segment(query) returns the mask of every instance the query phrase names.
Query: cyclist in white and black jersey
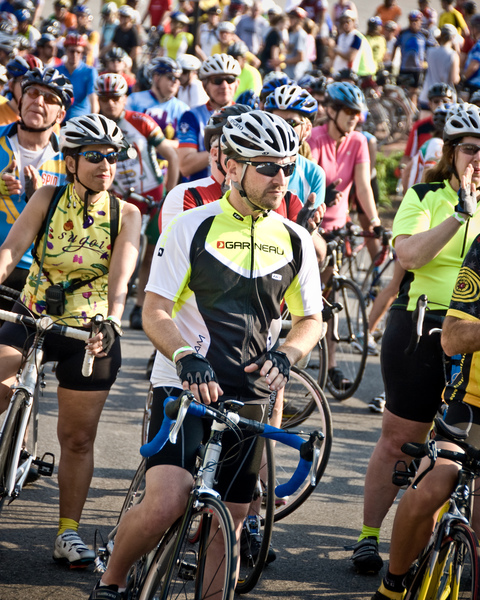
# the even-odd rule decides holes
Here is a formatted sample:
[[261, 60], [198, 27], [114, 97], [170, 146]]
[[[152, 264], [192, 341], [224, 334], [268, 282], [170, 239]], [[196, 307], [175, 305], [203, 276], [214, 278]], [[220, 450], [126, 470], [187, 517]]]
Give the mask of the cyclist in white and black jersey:
[[[270, 396], [286, 385], [290, 367], [311, 349], [321, 335], [321, 288], [313, 244], [306, 230], [274, 213], [285, 193], [298, 150], [298, 138], [293, 129], [280, 118], [261, 111], [252, 111], [236, 117], [230, 117], [222, 135], [222, 151], [226, 156], [226, 170], [233, 187], [219, 201], [185, 212], [174, 220], [159, 240], [147, 289], [144, 328], [158, 350], [152, 377], [154, 388], [153, 412], [149, 435], [154, 436], [163, 418], [163, 401], [167, 395], [178, 395], [182, 388], [189, 389], [204, 403], [216, 402], [220, 396], [240, 399], [247, 404], [240, 411], [266, 421]], [[202, 426], [185, 424], [183, 439], [176, 445], [167, 443], [163, 450], [149, 461], [145, 496], [142, 502], [127, 512], [122, 519], [107, 570], [90, 596], [90, 600], [121, 600], [130, 564], [155, 546], [164, 531], [184, 510], [191, 486], [195, 449], [205, 433]], [[232, 513], [238, 539], [253, 493], [262, 450], [255, 441], [243, 441], [241, 468], [222, 469], [217, 487]], [[285, 297], [292, 315], [292, 328], [283, 344], [275, 347], [280, 331], [280, 300]], [[230, 451], [226, 442], [223, 452]]]

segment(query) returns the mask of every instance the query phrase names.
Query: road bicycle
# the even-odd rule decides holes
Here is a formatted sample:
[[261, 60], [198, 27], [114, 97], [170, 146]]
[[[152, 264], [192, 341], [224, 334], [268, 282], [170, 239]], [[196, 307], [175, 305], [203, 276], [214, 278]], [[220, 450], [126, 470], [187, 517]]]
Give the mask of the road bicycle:
[[[169, 438], [173, 444], [187, 412], [200, 417], [206, 416], [213, 419], [211, 438], [198, 456], [196, 473], [184, 516], [169, 528], [153, 551], [139, 560], [130, 570], [127, 587], [130, 600], [164, 600], [175, 597], [202, 599], [212, 595], [227, 600], [232, 600], [234, 594], [238, 559], [238, 552], [231, 515], [213, 487], [219, 465], [222, 434], [227, 427], [237, 432], [240, 438], [242, 432], [272, 439], [295, 448], [302, 455], [292, 481], [276, 489], [277, 496], [290, 495], [303, 482], [310, 472], [315, 472], [320, 455], [319, 447], [322, 443], [323, 434], [314, 431], [306, 440], [299, 435], [289, 433], [259, 422], [243, 418], [236, 412], [241, 404], [235, 401], [219, 402], [217, 408], [196, 403], [191, 392], [185, 391], [176, 399], [167, 399], [165, 405], [166, 416], [158, 433], [150, 443], [141, 447], [142, 455], [147, 456], [157, 453]], [[145, 489], [143, 461], [133, 481], [122, 509], [122, 514], [141, 501]], [[107, 543], [97, 550], [96, 571], [101, 572], [105, 570], [112, 550], [118, 524], [107, 537]], [[224, 548], [223, 554], [214, 558], [215, 571], [213, 576], [207, 579], [205, 571], [214, 537], [216, 545]], [[241, 583], [247, 584], [247, 578], [258, 579], [258, 561], [254, 564], [243, 563], [240, 568]], [[177, 420], [172, 428], [172, 419]], [[268, 493], [274, 494], [271, 487]]]
[[337, 365], [352, 384], [347, 388], [337, 386], [328, 373], [327, 388], [332, 395], [339, 400], [343, 400], [352, 396], [359, 387], [365, 369], [368, 352], [368, 324], [363, 295], [358, 285], [354, 281], [340, 274], [341, 254], [338, 250], [341, 239], [341, 235], [338, 242], [335, 238], [327, 244], [328, 251], [331, 257], [332, 274], [323, 291], [323, 297], [334, 307], [341, 307], [343, 310], [334, 310], [328, 326], [327, 336], [335, 343], [335, 357]]
[[[54, 469], [54, 455], [46, 451], [40, 459], [37, 454], [38, 418], [38, 390], [43, 381], [42, 366], [44, 338], [50, 332], [66, 337], [79, 340], [88, 340], [92, 331], [78, 329], [54, 323], [51, 317], [45, 316], [37, 318], [0, 309], [0, 320], [21, 324], [33, 328], [35, 332], [32, 346], [26, 353], [23, 364], [17, 374], [17, 381], [13, 388], [13, 393], [0, 430], [0, 511], [5, 503], [9, 504], [18, 497], [29, 476], [30, 470], [33, 466], [37, 467], [39, 475], [51, 476]], [[83, 376], [90, 376], [93, 366], [93, 357], [86, 352], [82, 368]]]
[[467, 435], [465, 431], [449, 425], [437, 417], [435, 421], [436, 431], [443, 437], [459, 446], [463, 451], [454, 451], [438, 448], [434, 440], [430, 440], [425, 444], [405, 444], [402, 448], [403, 452], [417, 459], [427, 456], [430, 460], [430, 465], [412, 484], [414, 489], [426, 474], [433, 468], [438, 457], [450, 460], [460, 465], [456, 484], [449, 499], [440, 512], [434, 531], [428, 544], [421, 553], [409, 575], [410, 583], [404, 600], [480, 600], [480, 548], [478, 539], [470, 524], [476, 477], [480, 476], [480, 451], [464, 441]]

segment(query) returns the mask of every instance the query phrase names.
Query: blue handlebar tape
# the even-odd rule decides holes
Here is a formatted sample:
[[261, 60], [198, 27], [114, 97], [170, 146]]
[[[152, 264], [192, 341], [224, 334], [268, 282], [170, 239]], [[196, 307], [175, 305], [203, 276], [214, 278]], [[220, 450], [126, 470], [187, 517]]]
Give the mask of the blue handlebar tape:
[[[154, 438], [148, 443], [143, 445], [140, 449], [141, 455], [146, 458], [150, 457], [161, 451], [168, 440], [171, 426], [174, 421], [165, 415], [160, 429]], [[205, 413], [205, 406], [194, 403], [189, 408], [188, 413], [198, 416], [203, 416]], [[178, 398], [172, 397], [167, 397], [164, 402], [164, 406], [169, 402], [176, 400]]]

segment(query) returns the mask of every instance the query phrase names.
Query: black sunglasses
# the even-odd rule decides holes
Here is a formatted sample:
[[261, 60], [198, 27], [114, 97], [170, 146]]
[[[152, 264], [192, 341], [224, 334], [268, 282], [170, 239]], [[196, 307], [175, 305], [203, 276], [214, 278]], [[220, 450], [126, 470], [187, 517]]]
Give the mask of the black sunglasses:
[[467, 143], [460, 143], [456, 145], [462, 153], [468, 156], [473, 156], [477, 154], [480, 150], [480, 146], [478, 145]]
[[118, 160], [118, 152], [114, 151], [107, 154], [104, 154], [98, 151], [90, 150], [91, 151], [80, 152], [78, 156], [84, 156], [87, 162], [94, 164], [100, 164], [105, 158], [109, 164], [116, 164]]
[[171, 81], [174, 82], [179, 81], [179, 77], [171, 73], [167, 74], [166, 73], [166, 77]]
[[210, 82], [211, 82], [215, 85], [220, 85], [224, 82], [225, 82], [230, 85], [234, 83], [237, 79], [233, 76], [225, 76], [223, 77], [216, 77], [210, 78]]
[[295, 169], [295, 162], [288, 163], [283, 165], [278, 163], [271, 162], [259, 163], [251, 161], [240, 161], [236, 161], [241, 164], [245, 164], [255, 166], [257, 173], [269, 177], [274, 178], [281, 169], [286, 177], [290, 177], [293, 173]]

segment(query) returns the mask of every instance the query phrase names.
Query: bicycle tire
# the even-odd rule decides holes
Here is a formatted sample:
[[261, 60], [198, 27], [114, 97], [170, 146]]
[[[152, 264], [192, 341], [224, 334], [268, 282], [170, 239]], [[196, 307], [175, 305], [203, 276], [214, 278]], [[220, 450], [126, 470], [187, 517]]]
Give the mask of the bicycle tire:
[[430, 566], [434, 550], [432, 549], [424, 556], [406, 593], [405, 600], [444, 600], [479, 600], [480, 596], [480, 552], [477, 537], [471, 528], [463, 523], [455, 523], [451, 529], [449, 535], [445, 536], [432, 568]]
[[[232, 518], [226, 506], [219, 500], [213, 497], [200, 496], [194, 509], [194, 499], [192, 495], [184, 518], [176, 522], [164, 537], [152, 561], [138, 596], [138, 600], [167, 600], [180, 597], [184, 600], [202, 600], [216, 593], [221, 594], [221, 600], [233, 600], [237, 565], [237, 546]], [[222, 559], [214, 563], [218, 574], [221, 569], [219, 590], [204, 589], [206, 561], [208, 553], [214, 534], [210, 535], [213, 519], [218, 525], [215, 536], [222, 535], [225, 552]], [[198, 527], [195, 521], [200, 518], [202, 522], [198, 542], [191, 544], [188, 533], [191, 526]]]
[[[331, 411], [325, 394], [314, 380], [303, 371], [302, 375], [316, 390], [316, 403], [317, 408], [310, 417], [309, 427], [321, 431], [324, 435], [319, 464], [316, 473], [316, 482], [313, 486], [308, 478], [299, 489], [283, 503], [281, 499], [276, 499], [274, 522], [279, 521], [292, 513], [308, 499], [318, 485], [326, 469], [332, 448], [333, 432]], [[298, 453], [283, 444], [275, 444], [275, 485], [286, 482], [290, 479], [298, 463]]]
[[303, 370], [293, 365], [290, 370], [290, 378], [284, 389], [284, 404], [281, 428], [285, 429], [297, 427], [309, 418], [313, 414], [316, 409], [322, 410], [323, 402], [322, 390], [317, 382], [306, 370]]
[[148, 439], [148, 430], [150, 422], [151, 416], [151, 408], [153, 400], [153, 386], [154, 385], [150, 384], [146, 399], [143, 417], [142, 423], [141, 444], [147, 443]]
[[[389, 258], [378, 267], [375, 266], [375, 261], [373, 261], [367, 273], [364, 281], [362, 285], [361, 290], [364, 299], [366, 315], [368, 320], [374, 302], [379, 293], [389, 284], [393, 276], [396, 262], [395, 258]], [[388, 313], [387, 310], [379, 325], [379, 329], [383, 333]]]
[[327, 374], [328, 368], [328, 348], [325, 336], [323, 336], [312, 350], [307, 364], [304, 370], [314, 379], [315, 379], [322, 390], [326, 389]]
[[378, 141], [379, 145], [386, 142], [390, 137], [391, 133], [389, 113], [381, 103], [378, 98], [367, 98], [366, 100], [368, 111], [367, 118], [364, 127], [364, 129], [376, 137]]
[[[350, 388], [342, 389], [336, 387], [330, 377], [327, 378], [327, 389], [337, 400], [344, 400], [352, 396], [360, 385], [365, 369], [368, 352], [367, 338], [368, 332], [368, 325], [362, 292], [356, 283], [348, 279], [341, 278], [336, 281], [327, 299], [333, 304], [337, 302], [344, 307], [338, 314], [338, 334], [339, 340], [336, 345], [336, 352], [335, 356], [337, 365], [351, 382]], [[330, 322], [327, 335], [331, 335]]]
[[139, 250], [134, 270], [128, 284], [127, 298], [137, 295], [136, 294], [138, 283], [137, 283], [141, 267], [146, 251], [148, 240], [146, 234], [142, 232], [140, 239]]
[[[19, 433], [19, 429], [22, 419], [22, 409], [28, 400], [28, 394], [25, 390], [21, 389], [15, 392], [13, 397], [2, 427], [2, 432], [0, 440], [0, 496], [5, 499], [8, 494], [6, 489], [8, 475], [11, 468], [11, 464], [14, 459], [15, 448], [17, 444], [17, 440]], [[1, 502], [0, 508], [5, 503]], [[18, 468], [17, 464], [14, 469]]]
[[261, 468], [258, 480], [257, 499], [261, 509], [258, 515], [260, 519], [260, 529], [261, 541], [257, 556], [254, 558], [246, 537], [241, 540], [239, 575], [235, 589], [236, 594], [244, 594], [253, 590], [260, 578], [265, 567], [270, 547], [273, 529], [275, 505], [275, 473], [273, 444], [272, 440], [265, 439], [264, 468]]

